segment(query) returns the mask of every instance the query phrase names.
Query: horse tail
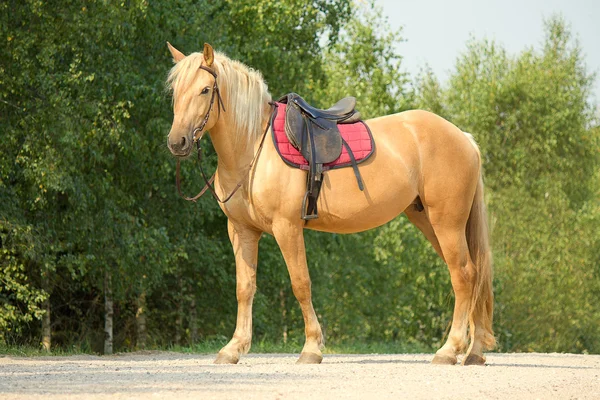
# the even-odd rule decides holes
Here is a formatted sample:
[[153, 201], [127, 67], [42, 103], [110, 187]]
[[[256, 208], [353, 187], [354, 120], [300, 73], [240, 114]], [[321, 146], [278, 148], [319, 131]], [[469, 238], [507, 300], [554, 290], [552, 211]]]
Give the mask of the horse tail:
[[[484, 330], [476, 335], [482, 340], [484, 349], [493, 349], [497, 344], [492, 330], [493, 315], [493, 302], [494, 298], [492, 284], [493, 277], [492, 258], [490, 246], [486, 207], [484, 201], [484, 188], [482, 174], [480, 171], [479, 179], [466, 227], [466, 236], [471, 259], [475, 266], [475, 274], [474, 285], [470, 301], [469, 315], [470, 345], [466, 355], [469, 355], [475, 342], [476, 328]], [[477, 145], [473, 142], [477, 149]]]

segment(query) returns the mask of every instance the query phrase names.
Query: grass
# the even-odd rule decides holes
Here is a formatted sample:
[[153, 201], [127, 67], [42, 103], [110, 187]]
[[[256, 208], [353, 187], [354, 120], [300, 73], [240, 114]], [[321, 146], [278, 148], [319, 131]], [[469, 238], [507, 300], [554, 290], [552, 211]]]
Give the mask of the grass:
[[57, 348], [53, 348], [50, 352], [44, 351], [41, 347], [37, 347], [28, 345], [14, 346], [9, 346], [0, 344], [0, 356], [34, 357], [45, 356], [68, 356], [84, 354], [93, 354], [93, 352], [86, 351], [76, 348], [69, 349]]
[[[342, 342], [329, 344], [323, 349], [323, 354], [388, 354], [411, 353], [432, 353], [434, 349], [418, 345], [393, 342]], [[68, 356], [84, 354], [98, 354], [77, 346], [70, 348], [55, 348], [49, 353], [36, 346], [9, 346], [0, 344], [0, 356], [36, 357], [43, 356]], [[227, 339], [211, 339], [189, 346], [173, 346], [149, 348], [146, 350], [159, 351], [169, 351], [190, 354], [215, 354], [227, 343]], [[254, 340], [250, 353], [284, 353], [299, 354], [302, 349], [302, 343], [291, 341], [286, 343], [263, 340]], [[131, 352], [131, 349], [118, 349], [118, 352]]]

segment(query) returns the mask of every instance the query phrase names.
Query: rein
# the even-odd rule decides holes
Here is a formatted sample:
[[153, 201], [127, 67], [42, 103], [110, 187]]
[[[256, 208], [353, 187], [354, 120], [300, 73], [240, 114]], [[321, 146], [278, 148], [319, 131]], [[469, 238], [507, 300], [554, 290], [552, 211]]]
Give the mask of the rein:
[[[192, 133], [193, 139], [197, 146], [197, 162], [202, 176], [205, 182], [203, 189], [194, 197], [188, 197], [183, 194], [181, 188], [180, 165], [180, 158], [177, 159], [176, 172], [176, 185], [178, 193], [184, 200], [196, 202], [208, 189], [218, 202], [223, 204], [230, 200], [233, 196], [243, 184], [251, 170], [253, 165], [261, 151], [270, 125], [270, 119], [267, 124], [258, 149], [253, 158], [246, 173], [230, 194], [223, 200], [220, 199], [212, 185], [215, 178], [216, 172], [208, 179], [202, 167], [202, 150], [200, 146], [200, 136], [196, 137], [197, 132], [202, 132], [210, 116], [216, 94], [218, 98], [218, 103], [219, 114], [217, 120], [220, 116], [220, 111], [222, 106], [224, 112], [226, 111], [221, 97], [217, 82], [217, 74], [211, 69], [204, 66], [198, 67], [212, 74], [215, 79], [213, 87], [213, 93], [211, 99], [209, 108], [200, 126], [194, 129]], [[274, 103], [269, 102], [271, 106], [274, 107]]]

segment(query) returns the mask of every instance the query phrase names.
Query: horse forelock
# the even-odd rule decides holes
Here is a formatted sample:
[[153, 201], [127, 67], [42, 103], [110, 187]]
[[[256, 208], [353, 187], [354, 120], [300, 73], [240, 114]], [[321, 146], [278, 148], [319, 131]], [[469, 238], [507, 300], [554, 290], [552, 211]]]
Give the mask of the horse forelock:
[[[232, 60], [223, 54], [215, 51], [215, 60], [212, 66], [217, 75], [217, 82], [222, 95], [226, 112], [221, 109], [222, 118], [227, 118], [227, 124], [238, 140], [245, 140], [250, 143], [261, 135], [262, 131], [263, 110], [267, 102], [272, 100], [268, 88], [260, 72], [249, 67], [238, 61]], [[167, 88], [173, 92], [174, 99], [182, 94], [186, 88], [192, 85], [204, 60], [202, 53], [192, 53], [179, 62], [171, 69], [166, 82]]]

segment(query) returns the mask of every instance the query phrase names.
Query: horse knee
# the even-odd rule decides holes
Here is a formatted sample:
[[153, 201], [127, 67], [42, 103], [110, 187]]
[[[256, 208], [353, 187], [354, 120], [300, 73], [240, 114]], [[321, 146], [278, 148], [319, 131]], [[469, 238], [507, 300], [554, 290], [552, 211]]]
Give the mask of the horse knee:
[[462, 267], [455, 270], [450, 269], [451, 280], [452, 286], [455, 291], [462, 292], [470, 292], [473, 286], [475, 281], [475, 277], [473, 272], [470, 268], [466, 267]]
[[238, 302], [243, 302], [248, 301], [252, 299], [256, 291], [256, 285], [251, 282], [249, 282], [244, 284], [238, 283], [236, 290], [236, 294]]
[[451, 278], [453, 288], [458, 291], [470, 291], [476, 280], [476, 276], [477, 272], [474, 265], [471, 261], [467, 251], [462, 252], [451, 252], [446, 259]]
[[311, 298], [311, 283], [310, 279], [295, 279], [292, 283], [292, 289], [295, 296], [298, 301], [302, 302]]

